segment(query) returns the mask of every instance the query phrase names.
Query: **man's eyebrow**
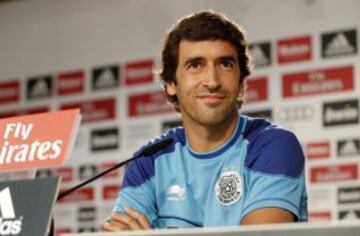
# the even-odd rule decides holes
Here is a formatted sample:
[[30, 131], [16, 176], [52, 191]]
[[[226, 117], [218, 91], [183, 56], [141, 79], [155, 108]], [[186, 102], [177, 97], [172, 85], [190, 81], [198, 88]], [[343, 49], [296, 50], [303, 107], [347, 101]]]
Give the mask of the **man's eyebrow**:
[[236, 61], [235, 57], [231, 56], [221, 56], [221, 58], [220, 56], [218, 60], [221, 61], [229, 61], [236, 62]]

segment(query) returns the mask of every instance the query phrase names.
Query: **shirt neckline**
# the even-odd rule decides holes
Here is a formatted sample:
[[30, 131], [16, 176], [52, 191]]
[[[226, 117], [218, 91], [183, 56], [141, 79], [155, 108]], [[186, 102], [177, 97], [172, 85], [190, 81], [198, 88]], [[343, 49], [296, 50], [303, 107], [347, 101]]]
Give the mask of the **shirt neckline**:
[[186, 145], [189, 152], [192, 156], [198, 159], [210, 159], [218, 156], [222, 154], [230, 148], [235, 142], [242, 132], [244, 124], [244, 118], [240, 115], [237, 121], [236, 127], [232, 135], [224, 144], [217, 148], [211, 151], [207, 152], [198, 152], [193, 150], [190, 146], [188, 142], [188, 140], [186, 137]]

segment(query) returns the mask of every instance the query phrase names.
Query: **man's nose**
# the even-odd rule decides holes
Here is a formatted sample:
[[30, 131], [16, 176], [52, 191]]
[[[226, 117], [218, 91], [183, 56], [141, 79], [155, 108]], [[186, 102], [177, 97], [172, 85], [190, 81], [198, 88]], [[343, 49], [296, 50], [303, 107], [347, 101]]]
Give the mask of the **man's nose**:
[[220, 88], [221, 84], [220, 83], [219, 76], [215, 66], [211, 65], [207, 67], [207, 71], [205, 81], [205, 86], [211, 91], [215, 91]]

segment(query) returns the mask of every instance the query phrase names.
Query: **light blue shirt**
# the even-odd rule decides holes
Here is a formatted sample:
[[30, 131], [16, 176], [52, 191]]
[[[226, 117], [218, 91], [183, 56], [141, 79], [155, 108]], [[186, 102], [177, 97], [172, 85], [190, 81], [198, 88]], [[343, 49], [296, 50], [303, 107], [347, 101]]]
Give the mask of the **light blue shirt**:
[[304, 174], [304, 156], [300, 144], [293, 133], [263, 119], [256, 119], [240, 115], [237, 126], [230, 139], [223, 145], [217, 149], [210, 152], [200, 153], [190, 149], [183, 127], [175, 128], [142, 148], [139, 151], [157, 141], [170, 137], [175, 140], [172, 144], [150, 157], [142, 157], [130, 163], [126, 171], [122, 188], [119, 192], [114, 211], [124, 212], [124, 206], [129, 206], [145, 214], [153, 227], [199, 227], [239, 225], [244, 216], [254, 210], [266, 207], [275, 207], [284, 209], [296, 216], [298, 221], [307, 221], [307, 197]]

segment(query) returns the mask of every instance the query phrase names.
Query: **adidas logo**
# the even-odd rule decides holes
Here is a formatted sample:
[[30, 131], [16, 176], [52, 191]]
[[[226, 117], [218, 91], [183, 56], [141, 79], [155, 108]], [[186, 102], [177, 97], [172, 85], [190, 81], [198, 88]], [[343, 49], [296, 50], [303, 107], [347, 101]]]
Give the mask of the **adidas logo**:
[[22, 227], [22, 217], [17, 218], [16, 220], [16, 216], [9, 187], [6, 188], [0, 191], [0, 214], [1, 212], [0, 221], [0, 235], [4, 236], [7, 235], [17, 235], [21, 233]]
[[49, 95], [49, 89], [47, 85], [45, 80], [41, 79], [41, 80], [36, 81], [32, 88], [31, 87], [30, 97], [41, 97]]
[[358, 214], [356, 214], [358, 213], [352, 210], [351, 210], [347, 212], [342, 213], [345, 214], [339, 219], [344, 220], [358, 220], [359, 218]]
[[95, 87], [98, 88], [107, 88], [112, 87], [117, 85], [116, 82], [116, 80], [111, 70], [107, 69], [102, 72], [98, 78], [95, 83]]
[[260, 66], [265, 65], [269, 65], [270, 63], [269, 59], [267, 57], [263, 51], [260, 46], [254, 46], [251, 50], [251, 55], [253, 56], [255, 65]]
[[355, 155], [359, 154], [359, 144], [357, 140], [347, 140], [347, 141], [340, 143], [339, 144], [339, 152], [338, 150], [339, 155]]
[[341, 54], [345, 54], [354, 53], [355, 51], [354, 45], [353, 47], [343, 33], [339, 33], [337, 34], [336, 34], [326, 47], [324, 52], [325, 56], [331, 56]]

